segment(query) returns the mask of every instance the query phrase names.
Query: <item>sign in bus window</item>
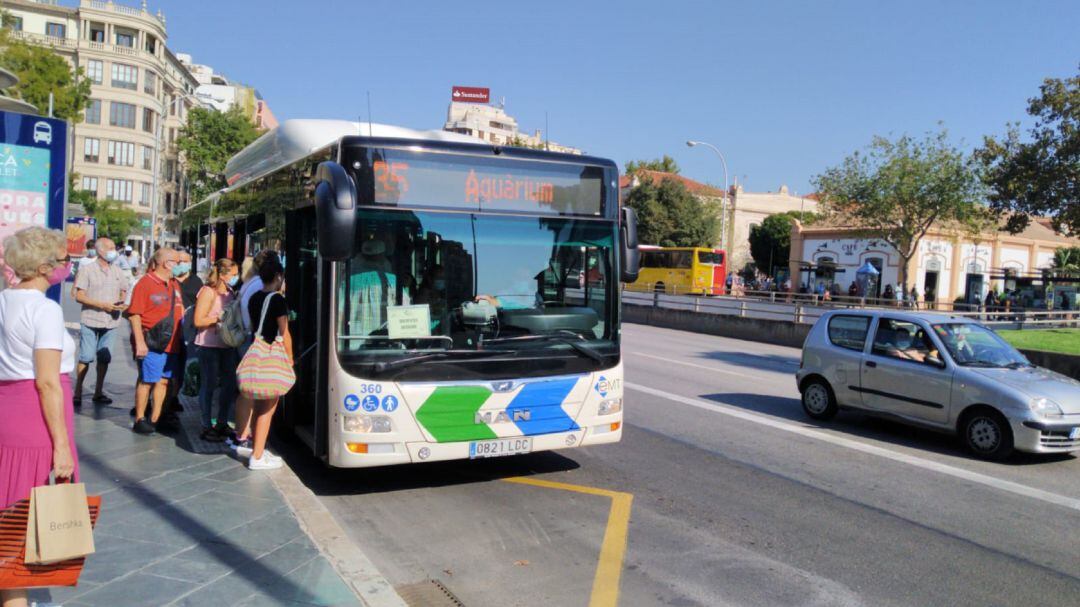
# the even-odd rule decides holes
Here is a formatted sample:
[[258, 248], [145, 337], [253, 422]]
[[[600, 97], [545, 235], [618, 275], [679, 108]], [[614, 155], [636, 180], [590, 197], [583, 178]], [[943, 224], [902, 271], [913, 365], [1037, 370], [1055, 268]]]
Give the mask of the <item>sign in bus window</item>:
[[[603, 214], [604, 190], [604, 167], [551, 162], [540, 163], [515, 159], [391, 149], [367, 150], [366, 163], [359, 180], [362, 203], [371, 204], [476, 211], [521, 212], [535, 214], [598, 216]], [[365, 195], [365, 183], [370, 184]]]

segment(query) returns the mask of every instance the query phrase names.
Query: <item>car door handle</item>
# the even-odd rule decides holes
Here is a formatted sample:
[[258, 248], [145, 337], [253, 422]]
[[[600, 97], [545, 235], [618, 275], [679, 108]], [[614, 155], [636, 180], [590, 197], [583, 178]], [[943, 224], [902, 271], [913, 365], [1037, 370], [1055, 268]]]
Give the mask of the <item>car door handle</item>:
[[877, 363], [873, 361], [866, 361], [865, 364], [868, 367], [872, 368], [876, 368], [877, 367]]

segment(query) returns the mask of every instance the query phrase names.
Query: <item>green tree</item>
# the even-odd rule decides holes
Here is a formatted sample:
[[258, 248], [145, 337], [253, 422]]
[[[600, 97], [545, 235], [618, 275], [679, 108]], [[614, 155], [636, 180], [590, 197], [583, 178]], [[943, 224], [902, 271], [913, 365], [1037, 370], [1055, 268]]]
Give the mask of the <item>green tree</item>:
[[1066, 79], [1046, 79], [1040, 89], [1041, 96], [1030, 99], [1027, 113], [1036, 119], [1029, 133], [1030, 141], [1022, 142], [1017, 124], [1010, 125], [1003, 139], [985, 137], [983, 147], [975, 153], [985, 167], [985, 179], [991, 190], [989, 197], [991, 208], [1000, 213], [1009, 213], [1006, 228], [1015, 233], [1027, 226], [1031, 216], [1050, 216], [1057, 231], [1080, 235], [1080, 74]]
[[761, 224], [752, 226], [749, 237], [751, 255], [757, 268], [770, 275], [776, 265], [786, 266], [790, 256], [790, 236], [794, 221], [798, 220], [804, 224], [812, 223], [818, 216], [812, 212], [793, 211], [766, 216]]
[[1069, 272], [1080, 272], [1080, 247], [1062, 247], [1056, 249], [1054, 253], [1053, 269]]
[[882, 239], [893, 247], [901, 258], [900, 281], [907, 285], [907, 266], [928, 230], [935, 225], [976, 235], [989, 226], [988, 213], [981, 203], [984, 198], [984, 188], [974, 160], [950, 144], [946, 131], [942, 130], [919, 140], [905, 135], [894, 141], [876, 136], [865, 153], [856, 152], [814, 179], [814, 184], [822, 197], [821, 212], [834, 223], [862, 229], [869, 236]]
[[680, 169], [675, 160], [669, 156], [665, 154], [661, 159], [630, 161], [625, 164], [625, 175], [631, 175], [640, 170], [650, 170], [678, 174]]
[[50, 92], [53, 94], [54, 117], [76, 123], [83, 120], [83, 112], [90, 104], [91, 82], [85, 77], [81, 68], [73, 68], [62, 56], [50, 49], [10, 39], [5, 27], [5, 33], [0, 43], [0, 66], [14, 73], [19, 79], [19, 83], [7, 90], [8, 94], [34, 105], [43, 116], [48, 112]]
[[138, 214], [125, 203], [109, 199], [103, 200], [97, 200], [91, 192], [81, 191], [73, 191], [68, 202], [81, 204], [86, 211], [86, 215], [96, 219], [97, 237], [106, 237], [119, 244], [124, 243], [128, 238], [141, 224]]
[[186, 174], [190, 189], [192, 203], [200, 201], [210, 194], [226, 187], [225, 169], [226, 161], [257, 138], [259, 134], [255, 127], [241, 109], [235, 106], [224, 112], [203, 108], [194, 108], [189, 112], [187, 124], [182, 128], [177, 140], [177, 145], [185, 154], [187, 167]]
[[711, 247], [718, 239], [720, 222], [718, 205], [713, 202], [699, 200], [691, 194], [681, 182], [674, 180], [661, 180], [657, 183], [647, 180], [631, 190], [625, 203], [637, 212], [639, 238], [642, 242], [661, 246], [678, 247], [700, 246]]

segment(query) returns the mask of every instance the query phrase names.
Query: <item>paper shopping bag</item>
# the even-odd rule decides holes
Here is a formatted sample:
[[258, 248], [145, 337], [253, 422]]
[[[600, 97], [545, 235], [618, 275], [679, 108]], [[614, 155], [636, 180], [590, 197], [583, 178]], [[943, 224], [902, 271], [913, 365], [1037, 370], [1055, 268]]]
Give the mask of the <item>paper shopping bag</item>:
[[61, 484], [35, 487], [31, 492], [27, 526], [25, 564], [47, 564], [85, 556], [95, 551], [89, 510], [84, 484]]

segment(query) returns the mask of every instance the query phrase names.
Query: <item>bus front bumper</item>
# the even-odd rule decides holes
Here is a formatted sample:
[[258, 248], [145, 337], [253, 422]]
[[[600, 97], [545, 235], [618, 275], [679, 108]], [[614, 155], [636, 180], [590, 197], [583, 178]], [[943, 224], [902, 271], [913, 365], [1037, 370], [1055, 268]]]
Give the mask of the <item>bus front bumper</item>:
[[[351, 468], [374, 467], [401, 464], [496, 457], [503, 455], [514, 455], [620, 442], [622, 434], [622, 415], [613, 415], [607, 423], [582, 428], [574, 431], [531, 436], [495, 439], [491, 441], [427, 442], [346, 443], [332, 450], [330, 465], [337, 467]], [[510, 451], [493, 455], [482, 455], [483, 449], [476, 445], [501, 441]], [[522, 450], [522, 439], [529, 439], [527, 450]]]

